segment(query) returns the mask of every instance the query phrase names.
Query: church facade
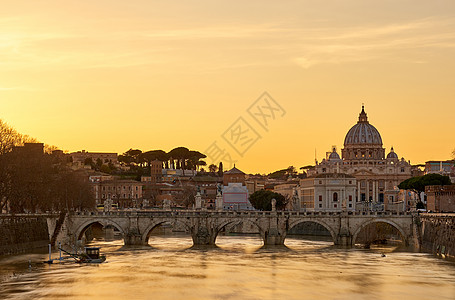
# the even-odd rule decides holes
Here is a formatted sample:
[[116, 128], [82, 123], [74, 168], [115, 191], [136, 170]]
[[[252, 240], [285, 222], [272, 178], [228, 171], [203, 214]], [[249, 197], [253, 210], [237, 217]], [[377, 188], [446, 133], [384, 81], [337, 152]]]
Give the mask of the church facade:
[[[341, 158], [335, 146], [330, 153], [328, 152], [326, 158], [319, 163], [317, 161], [314, 167], [308, 170], [308, 177], [314, 177], [324, 174], [330, 177], [330, 174], [346, 174], [352, 176], [356, 179], [355, 196], [355, 210], [363, 210], [369, 209], [379, 210], [387, 210], [397, 206], [399, 193], [398, 184], [412, 176], [413, 168], [410, 163], [403, 158], [399, 159], [397, 154], [392, 147], [388, 155], [383, 147], [382, 137], [379, 132], [373, 125], [369, 123], [367, 115], [362, 105], [362, 110], [359, 115], [358, 121], [347, 133], [344, 142], [344, 146], [341, 152]], [[319, 196], [315, 195], [316, 201]]]

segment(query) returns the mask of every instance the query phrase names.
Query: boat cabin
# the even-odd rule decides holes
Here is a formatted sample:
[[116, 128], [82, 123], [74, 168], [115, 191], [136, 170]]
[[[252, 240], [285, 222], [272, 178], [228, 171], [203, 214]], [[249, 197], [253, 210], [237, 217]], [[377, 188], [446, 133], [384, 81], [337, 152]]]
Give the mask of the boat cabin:
[[91, 259], [99, 259], [100, 257], [100, 247], [85, 247], [85, 252], [87, 256]]

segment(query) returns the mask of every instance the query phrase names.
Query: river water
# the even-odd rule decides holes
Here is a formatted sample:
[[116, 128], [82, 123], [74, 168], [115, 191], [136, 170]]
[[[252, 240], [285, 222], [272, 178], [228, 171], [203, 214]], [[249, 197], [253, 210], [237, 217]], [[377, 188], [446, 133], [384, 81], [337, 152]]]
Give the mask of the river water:
[[107, 262], [99, 265], [59, 264], [48, 265], [39, 263], [48, 257], [43, 253], [27, 254], [0, 257], [0, 299], [213, 299], [432, 299], [455, 299], [455, 263], [442, 260], [429, 254], [408, 252], [391, 247], [364, 249], [359, 248], [343, 249], [334, 247], [330, 241], [318, 241], [302, 238], [287, 238], [285, 247], [263, 248], [261, 240], [255, 236], [221, 236], [217, 238], [217, 248], [193, 248], [190, 236], [151, 236], [150, 247], [124, 247], [122, 240], [96, 239], [90, 244], [100, 246], [107, 257]]

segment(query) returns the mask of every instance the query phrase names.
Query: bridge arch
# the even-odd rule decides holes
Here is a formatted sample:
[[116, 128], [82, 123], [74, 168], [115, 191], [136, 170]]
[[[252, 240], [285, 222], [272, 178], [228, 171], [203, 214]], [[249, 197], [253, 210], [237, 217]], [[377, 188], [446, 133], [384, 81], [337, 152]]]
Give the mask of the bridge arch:
[[222, 229], [229, 225], [238, 226], [236, 225], [248, 223], [255, 225], [259, 230], [259, 234], [261, 238], [265, 245], [265, 230], [256, 222], [252, 220], [246, 219], [231, 219], [223, 222], [216, 228], [215, 237], [214, 235], [213, 241], [215, 244], [219, 233], [220, 233]]
[[190, 232], [191, 235], [191, 228], [190, 224], [187, 223], [180, 220], [175, 220], [171, 221], [167, 220], [160, 220], [152, 223], [148, 226], [146, 228], [143, 233], [141, 238], [144, 245], [147, 245], [151, 234], [154, 229], [159, 226], [166, 223], [170, 223], [173, 227], [176, 223], [181, 224]]
[[362, 229], [366, 228], [368, 225], [376, 223], [386, 223], [392, 226], [399, 231], [405, 245], [408, 245], [408, 241], [407, 236], [401, 226], [399, 225], [395, 222], [394, 221], [382, 218], [377, 218], [379, 219], [371, 219], [359, 225], [357, 229], [355, 231], [352, 237], [352, 245], [355, 245], [358, 234], [362, 231]]
[[337, 234], [334, 229], [329, 226], [328, 224], [321, 220], [311, 219], [301, 219], [297, 220], [290, 222], [288, 229], [286, 232], [286, 233], [294, 227], [300, 224], [310, 222], [316, 223], [324, 227], [330, 234], [332, 238], [333, 243], [336, 244], [337, 238]]
[[97, 219], [92, 219], [85, 222], [80, 225], [76, 231], [76, 235], [75, 235], [77, 240], [81, 240], [83, 235], [88, 228], [92, 225], [97, 223], [102, 225], [104, 227], [109, 226], [113, 226], [119, 230], [122, 234], [125, 234], [125, 230], [117, 223], [109, 219], [101, 218], [95, 218]]

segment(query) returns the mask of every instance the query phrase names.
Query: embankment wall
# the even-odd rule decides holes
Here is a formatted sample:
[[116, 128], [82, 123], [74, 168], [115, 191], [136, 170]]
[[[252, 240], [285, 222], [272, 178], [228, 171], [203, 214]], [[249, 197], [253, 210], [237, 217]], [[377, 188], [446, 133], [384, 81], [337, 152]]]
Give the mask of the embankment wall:
[[436, 214], [420, 214], [421, 228], [421, 249], [424, 251], [428, 251], [441, 256], [446, 257], [452, 260], [455, 259], [455, 213], [450, 213], [446, 214], [442, 213]]
[[0, 255], [13, 254], [19, 253], [47, 246], [49, 242], [49, 236], [47, 218], [44, 216], [24, 216], [26, 215], [16, 216], [9, 215], [1, 216], [0, 214]]

